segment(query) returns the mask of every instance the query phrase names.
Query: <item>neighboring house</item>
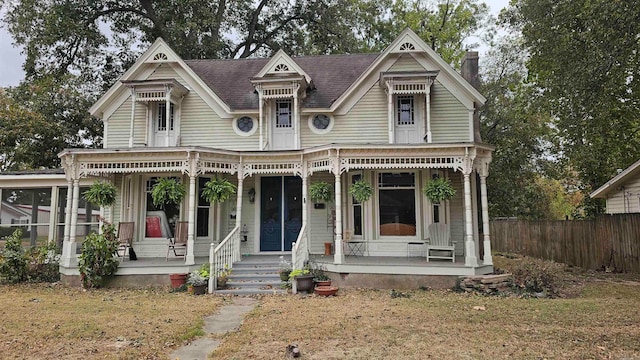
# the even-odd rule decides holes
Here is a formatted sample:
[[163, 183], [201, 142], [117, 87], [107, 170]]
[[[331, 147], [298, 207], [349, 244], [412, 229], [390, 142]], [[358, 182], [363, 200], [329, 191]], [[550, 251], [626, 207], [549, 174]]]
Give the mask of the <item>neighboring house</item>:
[[[72, 201], [80, 193], [78, 181], [90, 177], [109, 178], [119, 190], [117, 203], [107, 213], [112, 222], [133, 221], [136, 225], [133, 246], [139, 258], [164, 258], [168, 246], [165, 236], [145, 226], [148, 213], [165, 212], [168, 222], [188, 221], [188, 247], [185, 263], [188, 267], [209, 254], [211, 243], [223, 243], [237, 261], [240, 254], [289, 254], [295, 241], [294, 254], [298, 263], [312, 254], [323, 254], [327, 242], [333, 243], [335, 252], [326, 265], [328, 272], [429, 275], [469, 275], [492, 273], [486, 192], [486, 180], [493, 147], [480, 142], [477, 109], [483, 105], [485, 98], [410, 30], [405, 30], [383, 53], [292, 57], [280, 51], [270, 58], [222, 60], [183, 60], [160, 38], [89, 111], [104, 122], [104, 149], [67, 149], [60, 154], [73, 196], [66, 200], [72, 211], [65, 234], [61, 273], [77, 275], [75, 254], [77, 207]], [[433, 261], [425, 266], [424, 248], [408, 244], [427, 240], [429, 223], [448, 223], [460, 262]], [[187, 185], [187, 196], [180, 206], [158, 209], [151, 203], [150, 190], [159, 177], [175, 177]], [[199, 195], [203, 183], [214, 177], [224, 177], [237, 184], [239, 196], [218, 207], [204, 202]], [[449, 178], [458, 192], [453, 200], [432, 205], [421, 192], [427, 181], [437, 176]], [[315, 205], [307, 198], [310, 184], [325, 181], [334, 187], [335, 200], [323, 207]], [[351, 184], [362, 179], [374, 186], [373, 198], [361, 205], [348, 195]], [[369, 266], [357, 266], [344, 257], [353, 249], [343, 244], [344, 240], [357, 241], [365, 259], [371, 258]], [[469, 69], [468, 79], [477, 81], [477, 53], [471, 53], [463, 67]], [[407, 259], [421, 256], [423, 260], [385, 266], [381, 258]], [[155, 267], [147, 272], [157, 274], [174, 270]], [[137, 267], [138, 274], [144, 274], [144, 267]]]
[[590, 194], [590, 198], [602, 198], [606, 199], [606, 213], [610, 214], [625, 213], [640, 213], [640, 159], [626, 169], [622, 171], [599, 188]]

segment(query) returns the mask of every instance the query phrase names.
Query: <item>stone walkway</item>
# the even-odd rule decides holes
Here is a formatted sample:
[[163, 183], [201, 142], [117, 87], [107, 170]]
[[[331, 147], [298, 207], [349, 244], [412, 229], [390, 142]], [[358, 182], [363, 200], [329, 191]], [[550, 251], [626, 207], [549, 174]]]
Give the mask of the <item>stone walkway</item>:
[[170, 359], [189, 360], [206, 360], [208, 356], [220, 343], [220, 341], [209, 338], [209, 334], [222, 335], [231, 331], [237, 330], [243, 321], [244, 315], [250, 311], [255, 307], [257, 300], [250, 298], [238, 297], [233, 300], [233, 304], [223, 306], [219, 313], [209, 316], [204, 319], [204, 328], [205, 336], [194, 341], [188, 345], [180, 348], [170, 354]]

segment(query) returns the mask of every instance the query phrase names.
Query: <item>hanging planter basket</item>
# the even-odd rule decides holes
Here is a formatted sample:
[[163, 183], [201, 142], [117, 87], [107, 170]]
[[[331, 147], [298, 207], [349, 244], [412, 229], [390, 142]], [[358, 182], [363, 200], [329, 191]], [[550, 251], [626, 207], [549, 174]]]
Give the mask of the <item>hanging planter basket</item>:
[[203, 187], [201, 197], [205, 200], [210, 203], [221, 203], [227, 200], [236, 193], [237, 187], [226, 179], [222, 178], [215, 178], [206, 182]]
[[108, 207], [116, 203], [116, 189], [114, 185], [108, 182], [96, 181], [88, 190], [83, 193], [84, 199], [90, 203], [95, 205], [104, 207]]
[[154, 206], [159, 207], [163, 207], [166, 205], [172, 204], [179, 205], [184, 198], [186, 192], [184, 184], [174, 178], [159, 178], [152, 188], [152, 193], [151, 193]]
[[359, 180], [352, 184], [351, 188], [350, 188], [349, 192], [357, 202], [362, 203], [368, 201], [371, 197], [373, 193], [373, 187], [367, 182], [363, 180]]
[[315, 203], [322, 203], [330, 201], [332, 198], [331, 185], [326, 182], [319, 182], [312, 184], [309, 188], [309, 196], [311, 200]]
[[444, 200], [448, 200], [452, 199], [456, 195], [456, 191], [451, 184], [450, 180], [442, 177], [437, 178], [432, 180], [427, 183], [423, 190], [424, 195], [433, 203], [438, 203]]

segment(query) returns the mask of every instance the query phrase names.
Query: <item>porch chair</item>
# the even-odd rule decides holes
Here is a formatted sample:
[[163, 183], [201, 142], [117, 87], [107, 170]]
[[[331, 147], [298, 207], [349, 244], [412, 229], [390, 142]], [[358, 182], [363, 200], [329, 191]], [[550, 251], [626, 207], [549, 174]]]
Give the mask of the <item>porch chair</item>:
[[[455, 241], [451, 241], [449, 224], [439, 223], [433, 223], [428, 226], [428, 231], [429, 237], [425, 242], [426, 245], [427, 261], [431, 259], [449, 259], [453, 262], [455, 262]], [[431, 255], [431, 251], [437, 251], [436, 255]], [[441, 254], [445, 252], [445, 256]], [[450, 256], [446, 255], [450, 252]]]
[[119, 243], [117, 250], [118, 257], [122, 257], [124, 261], [127, 257], [129, 250], [132, 246], [133, 237], [134, 233], [134, 222], [119, 222], [117, 236]]
[[166, 261], [168, 261], [170, 251], [174, 250], [173, 251], [174, 256], [183, 258], [185, 260], [187, 251], [188, 227], [188, 221], [177, 221], [176, 225], [174, 237], [168, 237], [169, 242], [166, 257]]

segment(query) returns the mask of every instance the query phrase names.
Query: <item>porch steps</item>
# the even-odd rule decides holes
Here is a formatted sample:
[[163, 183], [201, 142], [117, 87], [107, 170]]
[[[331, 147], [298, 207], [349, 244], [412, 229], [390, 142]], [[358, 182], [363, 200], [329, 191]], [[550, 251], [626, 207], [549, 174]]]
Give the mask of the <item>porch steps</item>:
[[233, 264], [232, 272], [228, 278], [226, 289], [222, 290], [217, 290], [215, 294], [253, 295], [251, 294], [283, 294], [287, 291], [281, 288], [282, 282], [279, 277], [279, 264], [280, 260], [279, 256], [243, 256], [241, 261]]

